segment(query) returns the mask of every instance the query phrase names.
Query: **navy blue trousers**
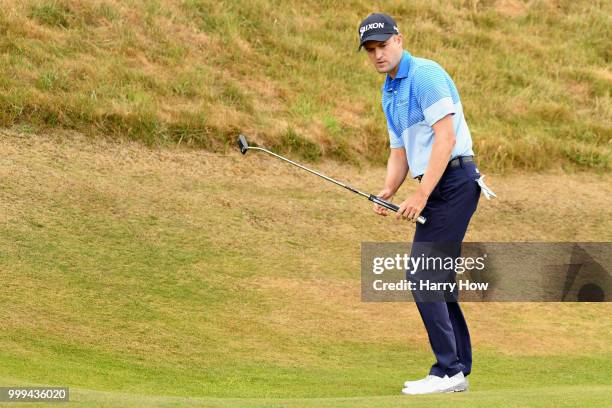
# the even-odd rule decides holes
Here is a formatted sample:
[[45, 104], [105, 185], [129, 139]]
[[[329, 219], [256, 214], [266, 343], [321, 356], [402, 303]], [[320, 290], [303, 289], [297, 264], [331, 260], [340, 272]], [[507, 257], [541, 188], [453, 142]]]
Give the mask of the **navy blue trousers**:
[[[417, 248], [422, 248], [422, 243], [456, 243], [444, 248], [454, 248], [449, 255], [455, 257], [460, 256], [460, 244], [463, 240], [470, 220], [477, 207], [481, 191], [475, 180], [480, 176], [474, 162], [462, 162], [458, 167], [448, 167], [430, 196], [422, 214], [428, 221], [423, 225], [417, 223], [412, 248], [414, 257]], [[429, 341], [436, 360], [429, 373], [443, 378], [446, 374], [450, 377], [460, 372], [469, 375], [472, 367], [472, 351], [469, 331], [458, 301], [417, 301], [416, 304], [428, 334]]]

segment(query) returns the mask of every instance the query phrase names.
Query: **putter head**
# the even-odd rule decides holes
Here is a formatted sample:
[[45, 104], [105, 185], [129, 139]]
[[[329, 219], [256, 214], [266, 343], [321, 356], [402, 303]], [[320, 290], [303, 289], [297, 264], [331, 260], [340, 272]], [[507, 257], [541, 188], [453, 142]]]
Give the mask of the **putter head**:
[[246, 154], [247, 151], [249, 147], [245, 136], [241, 134], [240, 134], [237, 141], [239, 147], [241, 152], [243, 155]]

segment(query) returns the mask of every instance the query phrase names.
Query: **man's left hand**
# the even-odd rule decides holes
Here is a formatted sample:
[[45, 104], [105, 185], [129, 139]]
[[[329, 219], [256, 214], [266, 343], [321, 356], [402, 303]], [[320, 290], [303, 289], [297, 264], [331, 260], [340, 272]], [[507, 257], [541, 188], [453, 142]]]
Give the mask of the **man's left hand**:
[[401, 218], [415, 222], [425, 207], [427, 202], [428, 197], [421, 190], [417, 190], [414, 194], [400, 204], [399, 209], [397, 213], [397, 219]]

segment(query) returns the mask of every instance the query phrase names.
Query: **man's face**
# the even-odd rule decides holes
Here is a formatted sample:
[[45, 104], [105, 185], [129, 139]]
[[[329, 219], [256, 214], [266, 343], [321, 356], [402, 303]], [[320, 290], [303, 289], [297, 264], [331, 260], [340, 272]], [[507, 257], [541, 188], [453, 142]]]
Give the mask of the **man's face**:
[[368, 41], [364, 43], [363, 47], [366, 51], [371, 62], [379, 73], [394, 73], [397, 71], [397, 67], [402, 57], [403, 49], [402, 37], [399, 33], [398, 35], [394, 35], [385, 41]]

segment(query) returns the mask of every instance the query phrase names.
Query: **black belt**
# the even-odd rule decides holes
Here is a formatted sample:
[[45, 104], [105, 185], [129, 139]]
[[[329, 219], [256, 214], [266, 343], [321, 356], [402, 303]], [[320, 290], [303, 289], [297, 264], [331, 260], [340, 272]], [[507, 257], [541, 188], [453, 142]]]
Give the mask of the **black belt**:
[[[455, 158], [450, 161], [447, 167], [451, 168], [460, 166], [463, 161], [463, 163], [470, 162], [474, 162], [474, 156], [460, 156]], [[420, 181], [422, 180], [423, 174], [419, 175], [414, 178]]]

